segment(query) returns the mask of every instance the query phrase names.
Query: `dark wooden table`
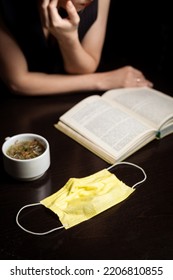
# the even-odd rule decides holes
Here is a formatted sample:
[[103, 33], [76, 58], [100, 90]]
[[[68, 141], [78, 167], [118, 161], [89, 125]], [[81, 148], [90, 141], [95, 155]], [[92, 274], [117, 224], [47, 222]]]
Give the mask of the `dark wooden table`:
[[[5, 137], [26, 132], [36, 133], [46, 137], [50, 144], [51, 154], [51, 167], [43, 177], [35, 181], [29, 182], [19, 182], [9, 177], [3, 169], [2, 152], [0, 159], [1, 170], [0, 181], [0, 258], [5, 260], [34, 259], [59, 259], [64, 260], [75, 259], [103, 259], [107, 260], [112, 259], [173, 259], [173, 134], [159, 141], [155, 140], [125, 160], [142, 166], [147, 174], [147, 181], [140, 186], [128, 199], [95, 217], [68, 230], [64, 229], [44, 236], [35, 236], [22, 231], [17, 225], [15, 220], [18, 210], [24, 205], [37, 202], [61, 188], [70, 177], [84, 177], [109, 166], [108, 164], [57, 130], [54, 125], [62, 114], [87, 95], [86, 93], [65, 96], [47, 97], [26, 97], [10, 96], [0, 100], [0, 144], [3, 144]], [[23, 225], [31, 230], [43, 232], [61, 224], [58, 218], [50, 214], [43, 206], [30, 209], [22, 214]], [[114, 169], [115, 174], [122, 180], [130, 185], [141, 179], [141, 173], [131, 167], [125, 166], [119, 166]]]

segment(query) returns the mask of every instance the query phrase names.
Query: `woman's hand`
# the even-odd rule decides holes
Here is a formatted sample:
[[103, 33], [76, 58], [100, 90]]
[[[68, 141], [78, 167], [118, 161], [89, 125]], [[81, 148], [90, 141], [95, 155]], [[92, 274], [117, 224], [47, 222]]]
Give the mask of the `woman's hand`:
[[66, 18], [62, 18], [59, 13], [58, 11], [59, 5], [60, 0], [40, 0], [40, 11], [42, 23], [43, 27], [47, 29], [55, 38], [60, 39], [73, 36], [74, 33], [77, 34], [77, 31], [80, 20], [79, 16], [72, 2], [73, 1], [68, 0], [63, 2], [64, 3], [63, 7], [66, 11], [67, 12], [67, 16]]
[[106, 90], [114, 88], [118, 88], [135, 87], [153, 87], [153, 85], [150, 81], [146, 79], [142, 72], [137, 69], [132, 67], [133, 66], [126, 66], [124, 67], [116, 69], [118, 70], [113, 70], [108, 72], [102, 73], [102, 78], [100, 79], [98, 87], [102, 90]]

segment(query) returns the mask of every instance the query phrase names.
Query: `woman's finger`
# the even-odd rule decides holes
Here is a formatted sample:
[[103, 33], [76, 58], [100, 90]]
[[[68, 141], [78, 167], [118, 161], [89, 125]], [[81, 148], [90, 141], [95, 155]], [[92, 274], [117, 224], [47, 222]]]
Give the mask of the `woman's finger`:
[[40, 0], [39, 3], [39, 8], [40, 12], [41, 20], [43, 27], [44, 27], [48, 28], [49, 26], [49, 19], [48, 8], [50, 0]]
[[55, 26], [57, 26], [62, 20], [62, 19], [58, 12], [58, 4], [59, 0], [50, 0], [50, 2], [48, 8], [49, 17], [50, 25]]
[[79, 23], [80, 19], [75, 7], [74, 6], [72, 2], [73, 1], [68, 0], [70, 1], [67, 1], [66, 6], [66, 10], [69, 17], [70, 22], [75, 26], [77, 26]]

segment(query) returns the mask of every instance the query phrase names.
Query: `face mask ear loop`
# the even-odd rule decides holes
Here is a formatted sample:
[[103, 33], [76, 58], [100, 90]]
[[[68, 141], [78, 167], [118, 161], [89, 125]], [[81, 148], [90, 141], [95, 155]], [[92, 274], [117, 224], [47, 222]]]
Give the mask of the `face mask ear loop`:
[[41, 205], [41, 203], [36, 203], [32, 204], [29, 204], [22, 207], [18, 212], [16, 216], [16, 222], [19, 227], [26, 232], [34, 235], [45, 235], [53, 232], [60, 229], [64, 228], [64, 226], [59, 226], [61, 227], [54, 228], [48, 231], [40, 233], [39, 232], [35, 232], [28, 230], [22, 226], [19, 222], [19, 216], [22, 211], [26, 208], [34, 206]]
[[144, 176], [144, 178], [140, 181], [136, 183], [132, 186], [132, 189], [135, 189], [137, 186], [145, 181], [146, 181], [147, 177], [146, 173], [145, 173], [144, 169], [137, 165], [133, 163], [127, 162], [118, 162], [114, 164], [107, 168], [107, 170], [109, 170], [113, 168], [115, 166], [124, 164], [133, 166], [137, 168], [142, 171], [142, 172]]

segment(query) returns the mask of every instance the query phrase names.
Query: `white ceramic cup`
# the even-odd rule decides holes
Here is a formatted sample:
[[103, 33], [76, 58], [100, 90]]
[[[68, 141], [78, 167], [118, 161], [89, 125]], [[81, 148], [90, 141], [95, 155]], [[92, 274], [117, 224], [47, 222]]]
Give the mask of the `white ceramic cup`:
[[[11, 137], [7, 137], [2, 147], [3, 159], [5, 171], [11, 176], [17, 179], [25, 181], [29, 181], [37, 179], [41, 177], [46, 172], [50, 165], [50, 150], [48, 141], [43, 137], [39, 135], [31, 133], [22, 133], [24, 134], [19, 134]], [[33, 140], [35, 139], [37, 140], [44, 146], [45, 150], [42, 154], [34, 158], [21, 160], [22, 159], [15, 159], [7, 155], [7, 150], [12, 146], [10, 145], [14, 145], [16, 141], [22, 141]]]

